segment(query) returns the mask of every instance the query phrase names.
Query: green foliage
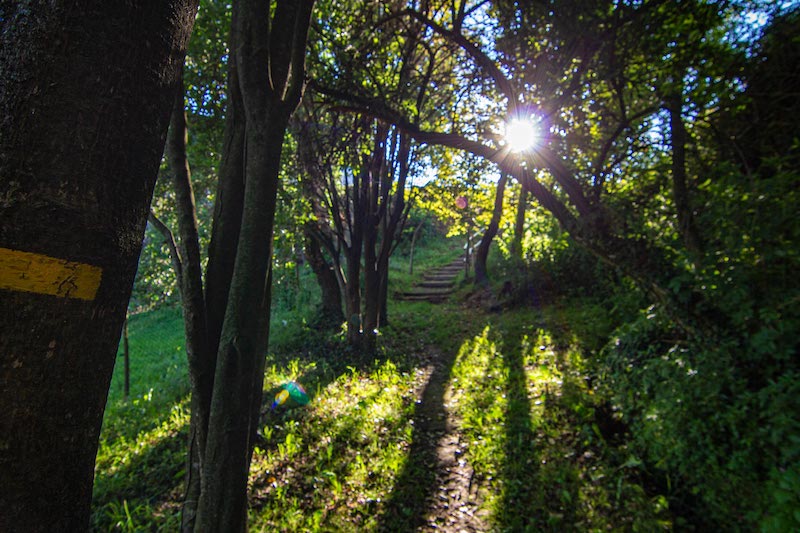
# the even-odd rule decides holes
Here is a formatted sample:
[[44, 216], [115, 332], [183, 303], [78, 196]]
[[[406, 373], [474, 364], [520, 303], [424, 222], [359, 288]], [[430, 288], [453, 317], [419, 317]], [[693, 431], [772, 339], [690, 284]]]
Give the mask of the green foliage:
[[[494, 278], [499, 282], [510, 282], [512, 291], [507, 303], [524, 306], [539, 305], [564, 296], [578, 298], [608, 298], [619, 291], [615, 285], [622, 282], [616, 272], [597, 260], [589, 251], [577, 245], [571, 237], [540, 207], [534, 207], [526, 213], [522, 242], [522, 262], [510, 256], [511, 242], [514, 238], [512, 227], [506, 226], [500, 236], [496, 239], [499, 252], [492, 261], [492, 269], [495, 273]], [[631, 287], [625, 286], [622, 290], [627, 291]]]
[[671, 485], [670, 500], [696, 524], [705, 523], [726, 529], [749, 529], [766, 519], [775, 521], [776, 499], [786, 499], [785, 491], [798, 457], [797, 435], [800, 430], [797, 376], [795, 370], [773, 382], [760, 384], [765, 367], [747, 364], [753, 349], [732, 336], [714, 345], [675, 340], [681, 337], [660, 315], [650, 312], [621, 329], [618, 336], [606, 349], [607, 385], [632, 428], [634, 449], [651, 463]]
[[[784, 531], [800, 529], [800, 349], [798, 192], [796, 98], [785, 87], [796, 87], [797, 10], [765, 29], [762, 41], [739, 40], [742, 16], [735, 9], [767, 10], [767, 3], [616, 2], [617, 10], [595, 3], [565, 2], [555, 11], [529, 9], [524, 3], [497, 2], [460, 22], [482, 34], [481, 43], [525, 89], [524, 103], [549, 110], [549, 142], [599, 213], [598, 231], [653, 253], [610, 268], [588, 252], [597, 242], [581, 247], [537, 205], [527, 211], [521, 262], [509, 258], [514, 229], [511, 210], [505, 212], [493, 257], [496, 289], [509, 280], [512, 290], [501, 315], [491, 319], [453, 307], [395, 303], [381, 338], [380, 360], [363, 362], [315, 327], [311, 313], [318, 291], [300, 257], [301, 227], [310, 216], [289, 158], [285, 164], [277, 220], [268, 393], [290, 378], [302, 380], [314, 399], [309, 409], [267, 413], [252, 473], [254, 526], [282, 530], [377, 529], [388, 516], [409, 522], [425, 505], [412, 495], [426, 492], [431, 474], [414, 456], [416, 404], [433, 353], [457, 355], [448, 371], [454, 406], [469, 444], [465, 453], [476, 474], [493, 528], [502, 530], [701, 529]], [[388, 4], [321, 2], [310, 64], [315, 76], [336, 88], [353, 80], [359, 95], [389, 102], [423, 128], [490, 139], [503, 115], [497, 91], [479, 76], [460, 77], [462, 52], [412, 20], [385, 17]], [[175, 529], [187, 416], [179, 314], [164, 308], [130, 320], [134, 355], [162, 328], [170, 334], [134, 358], [133, 398], [121, 400], [117, 365], [98, 459], [94, 527], [101, 530]], [[406, 288], [417, 278], [406, 273], [411, 231], [427, 216], [414, 253], [416, 273], [450, 261], [464, 241], [438, 239], [434, 217], [443, 220], [454, 235], [485, 228], [495, 190], [486, 162], [435, 149], [420, 158], [437, 169], [437, 179], [425, 186], [391, 265], [392, 289]], [[220, 31], [228, 10], [204, 3], [188, 66], [189, 122], [199, 133], [190, 146], [196, 169], [201, 231], [208, 231], [224, 98], [219, 89], [226, 53]], [[147, 310], [175, 299], [174, 280], [162, 238], [148, 229], [132, 306]], [[665, 98], [677, 92], [688, 137], [685, 165], [689, 204], [703, 247], [701, 254], [687, 249], [675, 199], [672, 134]], [[563, 184], [536, 168], [548, 166], [534, 157], [528, 162], [541, 185], [567, 204]], [[171, 224], [170, 194], [162, 179], [153, 208]], [[456, 13], [433, 2], [431, 15], [450, 28]], [[352, 173], [364, 148], [349, 137], [353, 162], [333, 161]], [[339, 118], [343, 139], [358, 128], [357, 122]], [[471, 201], [469, 210], [454, 210], [455, 198], [464, 195]], [[515, 205], [520, 188], [508, 187], [508, 204]], [[393, 508], [386, 496], [392, 494], [404, 501]]]
[[448, 238], [444, 236], [445, 231], [429, 213], [424, 220], [422, 228], [418, 234], [413, 257], [413, 273], [409, 273], [411, 232], [414, 232], [416, 220], [412, 218], [407, 225], [404, 235], [397, 249], [390, 259], [390, 292], [409, 290], [413, 284], [420, 280], [420, 274], [448, 264], [456, 257], [464, 253], [463, 248], [465, 241], [461, 238]]
[[145, 232], [142, 251], [140, 255], [137, 272], [129, 305], [129, 310], [136, 312], [149, 311], [165, 305], [176, 304], [179, 300], [179, 296], [177, 284], [169, 253], [169, 249], [160, 233], [159, 234], [149, 223]]
[[[440, 157], [436, 179], [428, 183], [420, 190], [417, 202], [422, 209], [433, 214], [448, 227], [448, 236], [472, 234], [474, 242], [479, 239], [479, 232], [486, 227], [491, 219], [496, 189], [496, 172], [486, 161], [474, 157], [458, 156], [456, 157]], [[467, 199], [467, 206], [462, 209], [456, 206], [456, 200], [461, 197]]]

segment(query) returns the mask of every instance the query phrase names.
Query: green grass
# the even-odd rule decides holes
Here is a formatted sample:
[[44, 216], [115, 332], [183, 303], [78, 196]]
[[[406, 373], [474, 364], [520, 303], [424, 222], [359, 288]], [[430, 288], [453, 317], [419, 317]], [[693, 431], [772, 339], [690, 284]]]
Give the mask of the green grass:
[[[599, 415], [607, 404], [591, 386], [591, 366], [586, 361], [609, 328], [598, 315], [601, 310], [587, 300], [541, 310], [522, 309], [491, 315], [463, 306], [459, 295], [452, 303], [436, 306], [425, 303], [391, 302], [391, 324], [381, 331], [379, 356], [373, 361], [363, 361], [347, 349], [341, 336], [316, 330], [304, 319], [302, 306], [274, 309], [272, 339], [265, 378], [265, 405], [269, 404], [282, 383], [295, 379], [306, 387], [312, 402], [306, 407], [265, 412], [250, 474], [250, 523], [252, 531], [407, 531], [419, 526], [435, 488], [435, 452], [420, 436], [420, 426], [431, 413], [445, 413], [445, 397], [458, 416], [467, 459], [474, 470], [487, 523], [497, 531], [628, 530], [651, 531], [670, 528], [671, 518], [663, 497], [645, 489], [646, 473], [620, 440], [611, 439], [602, 424], [610, 422]], [[121, 360], [115, 371], [97, 460], [93, 522], [96, 531], [176, 531], [178, 527], [188, 421], [187, 381], [180, 312], [168, 309], [137, 316], [130, 320], [131, 398], [122, 399]], [[459, 251], [445, 241], [434, 254], [419, 254], [418, 273], [450, 261]], [[445, 389], [436, 391], [425, 387], [429, 375], [435, 375]]]
[[179, 308], [165, 308], [131, 317], [128, 324], [130, 360], [130, 396], [126, 400], [123, 393], [124, 369], [121, 345], [111, 383], [95, 468], [93, 528], [99, 531], [113, 530], [135, 531], [139, 525], [163, 519], [166, 530], [176, 526], [174, 518], [176, 489], [182, 476], [189, 415], [186, 398], [189, 391], [183, 332], [183, 324]]
[[[497, 530], [512, 531], [590, 531], [626, 529], [652, 531], [670, 529], [671, 523], [664, 496], [645, 492], [638, 477], [640, 461], [626, 453], [625, 447], [607, 444], [595, 413], [600, 403], [587, 383], [584, 362], [575, 342], [565, 342], [563, 324], [551, 322], [560, 312], [548, 311], [523, 310], [486, 321], [482, 331], [461, 345], [453, 372], [454, 402], [470, 444], [466, 455], [485, 487], [485, 505]], [[562, 339], [557, 341], [554, 332], [560, 332]]]
[[265, 418], [262, 434], [265, 440], [255, 450], [250, 478], [251, 527], [255, 531], [295, 531], [314, 530], [322, 526], [337, 530], [371, 530], [376, 527], [383, 499], [391, 490], [391, 482], [403, 467], [412, 429], [414, 373], [403, 371], [391, 360], [380, 361], [361, 369], [353, 367], [342, 371], [317, 363], [292, 360], [287, 364], [275, 365], [266, 373], [266, 384], [274, 390], [286, 380], [296, 379], [308, 387], [312, 400], [309, 407], [271, 412]]

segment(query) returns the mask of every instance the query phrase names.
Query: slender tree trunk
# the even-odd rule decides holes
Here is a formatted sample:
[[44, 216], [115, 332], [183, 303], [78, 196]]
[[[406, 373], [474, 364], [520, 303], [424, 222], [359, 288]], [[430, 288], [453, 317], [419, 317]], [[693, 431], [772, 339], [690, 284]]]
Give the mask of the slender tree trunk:
[[380, 206], [379, 191], [385, 157], [384, 151], [385, 129], [379, 126], [375, 138], [369, 169], [366, 174], [368, 179], [364, 186], [365, 205], [363, 223], [364, 230], [363, 245], [364, 271], [364, 313], [363, 326], [364, 350], [367, 355], [374, 354], [376, 346], [376, 332], [378, 328], [380, 303], [379, 298], [379, 273], [377, 269], [377, 252], [376, 254]]
[[[227, 99], [222, 157], [217, 188], [207, 266], [205, 294], [210, 352], [215, 359], [219, 343], [239, 238], [244, 201], [245, 120], [236, 58], [239, 40], [236, 29], [239, 17], [240, 3], [234, 1], [232, 9], [232, 25], [229, 40]], [[215, 364], [212, 360], [208, 371], [204, 371], [208, 385], [203, 387], [209, 407]]]
[[192, 388], [192, 416], [188, 446], [185, 494], [182, 512], [182, 529], [189, 532], [193, 528], [200, 487], [200, 466], [205, 445], [206, 432], [198, 429], [207, 427], [210, 407], [209, 374], [215, 360], [209, 346], [205, 303], [203, 289], [201, 257], [195, 202], [188, 159], [186, 151], [187, 134], [183, 86], [182, 82], [176, 96], [166, 146], [166, 155], [172, 175], [173, 187], [175, 192], [179, 239], [177, 261], [180, 265], [176, 272], [181, 293], [187, 357]]
[[671, 139], [672, 149], [672, 177], [673, 199], [675, 203], [678, 221], [678, 226], [681, 237], [692, 261], [696, 264], [702, 256], [703, 248], [695, 222], [687, 185], [686, 164], [686, 152], [685, 147], [687, 140], [687, 134], [682, 115], [682, 99], [680, 87], [675, 94], [667, 99], [667, 106], [670, 116]]
[[[389, 323], [388, 310], [388, 294], [390, 257], [398, 242], [407, 213], [405, 199], [406, 183], [411, 163], [411, 137], [399, 131], [394, 131], [393, 135], [400, 145], [390, 169], [386, 169], [386, 179], [383, 186], [384, 190], [381, 223], [381, 243], [377, 259], [379, 314], [378, 326], [383, 327]], [[393, 181], [395, 181], [393, 198], [390, 194], [392, 190]]]
[[470, 217], [469, 213], [467, 213], [467, 227], [466, 242], [464, 258], [465, 274], [465, 279], [468, 279], [469, 277], [471, 259], [472, 239], [472, 221]]
[[[196, 351], [189, 365], [192, 388], [190, 435], [187, 456], [187, 475], [182, 512], [182, 532], [187, 533], [195, 530], [197, 511], [202, 489], [202, 466], [204, 462], [202, 456], [205, 452], [218, 348], [239, 237], [244, 199], [243, 157], [244, 151], [244, 122], [236, 63], [237, 35], [232, 29], [229, 40], [228, 79], [227, 102], [222, 157], [219, 173], [209, 249], [203, 298], [206, 317], [205, 350]], [[232, 13], [232, 27], [236, 24], [239, 3], [234, 3]]]
[[498, 231], [500, 219], [502, 215], [502, 210], [505, 188], [508, 177], [507, 173], [502, 173], [497, 185], [494, 207], [491, 220], [476, 251], [474, 264], [475, 278], [475, 285], [484, 285], [488, 284], [487, 262], [489, 249], [492, 242]]
[[237, 36], [236, 63], [245, 118], [244, 199], [238, 242], [218, 350], [206, 445], [202, 459], [202, 484], [195, 529], [202, 532], [221, 531], [239, 532], [247, 530], [247, 479], [252, 451], [252, 442], [259, 419], [262, 395], [265, 354], [268, 338], [271, 286], [272, 237], [282, 148], [289, 117], [299, 102], [304, 86], [304, 57], [313, 1], [278, 1], [272, 11], [270, 4], [254, 0], [241, 0], [232, 31]]
[[94, 464], [103, 412], [137, 263], [179, 71], [195, 13], [196, 2], [177, 0], [153, 3], [126, 3], [45, 1], [4, 3], [0, 22], [0, 206], [0, 417], [0, 531], [84, 531], [88, 529]]
[[388, 303], [389, 269], [389, 258], [380, 256], [378, 260], [379, 284], [378, 290], [379, 310], [379, 319], [378, 324], [379, 328], [384, 328], [389, 324]]
[[529, 191], [524, 180], [520, 181], [520, 193], [517, 205], [515, 222], [513, 239], [511, 245], [511, 257], [521, 261], [523, 256], [523, 249], [522, 245], [524, 233], [525, 216], [527, 209], [528, 195]]
[[[246, 529], [246, 486], [250, 457], [250, 440], [254, 416], [253, 405], [260, 403], [263, 374], [259, 375], [266, 347], [269, 322], [270, 287], [267, 282], [271, 265], [271, 246], [278, 175], [285, 123], [282, 128], [277, 116], [258, 117], [248, 112], [246, 132], [248, 148], [245, 161], [246, 174], [245, 203], [239, 242], [217, 359], [207, 441], [203, 465], [202, 487], [196, 527], [201, 531], [242, 531]], [[256, 103], [257, 109], [265, 111], [264, 106]]]
[[[360, 280], [361, 270], [360, 261], [361, 257], [360, 248], [361, 241], [360, 234], [356, 240], [355, 234], [360, 232], [352, 231], [351, 246], [348, 250], [347, 259], [347, 278], [345, 294], [346, 298], [345, 304], [347, 316], [347, 333], [348, 343], [351, 347], [358, 348], [361, 344], [361, 288]], [[357, 252], [353, 252], [353, 246], [358, 245]]]
[[[352, 348], [361, 348], [362, 331], [361, 286], [360, 282], [361, 270], [361, 257], [363, 240], [364, 226], [362, 222], [364, 218], [365, 202], [363, 188], [366, 181], [366, 172], [355, 174], [352, 189], [352, 198], [351, 217], [349, 221], [350, 237], [350, 243], [346, 250], [347, 262], [346, 302], [348, 326], [348, 343]], [[366, 163], [362, 164], [366, 168]]]
[[124, 322], [123, 329], [124, 375], [124, 383], [123, 394], [126, 401], [129, 397], [130, 393], [130, 356], [129, 349], [128, 326], [127, 317]]
[[345, 320], [342, 310], [342, 302], [340, 289], [336, 274], [332, 265], [327, 262], [320, 246], [307, 225], [304, 230], [305, 256], [315, 275], [321, 290], [321, 306], [326, 322], [339, 325]]
[[413, 275], [414, 253], [416, 241], [419, 233], [424, 224], [425, 220], [423, 219], [417, 226], [413, 232], [412, 239], [410, 247], [409, 270], [409, 275]]

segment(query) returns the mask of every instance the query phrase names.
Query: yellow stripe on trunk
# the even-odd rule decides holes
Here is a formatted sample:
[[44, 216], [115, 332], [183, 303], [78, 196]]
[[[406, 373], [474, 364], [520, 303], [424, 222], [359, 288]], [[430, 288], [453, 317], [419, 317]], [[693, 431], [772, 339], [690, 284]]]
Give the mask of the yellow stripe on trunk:
[[92, 265], [60, 259], [43, 255], [4, 248], [0, 247], [0, 289], [38, 293], [60, 297], [90, 300], [95, 298], [102, 276], [102, 269]]

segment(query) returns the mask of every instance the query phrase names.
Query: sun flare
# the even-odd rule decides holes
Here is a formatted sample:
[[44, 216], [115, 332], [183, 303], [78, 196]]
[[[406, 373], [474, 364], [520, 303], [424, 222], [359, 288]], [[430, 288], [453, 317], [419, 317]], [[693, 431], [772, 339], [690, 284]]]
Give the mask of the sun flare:
[[534, 147], [538, 141], [540, 133], [537, 125], [530, 116], [523, 118], [514, 118], [506, 123], [504, 138], [513, 152], [522, 152], [530, 149]]

